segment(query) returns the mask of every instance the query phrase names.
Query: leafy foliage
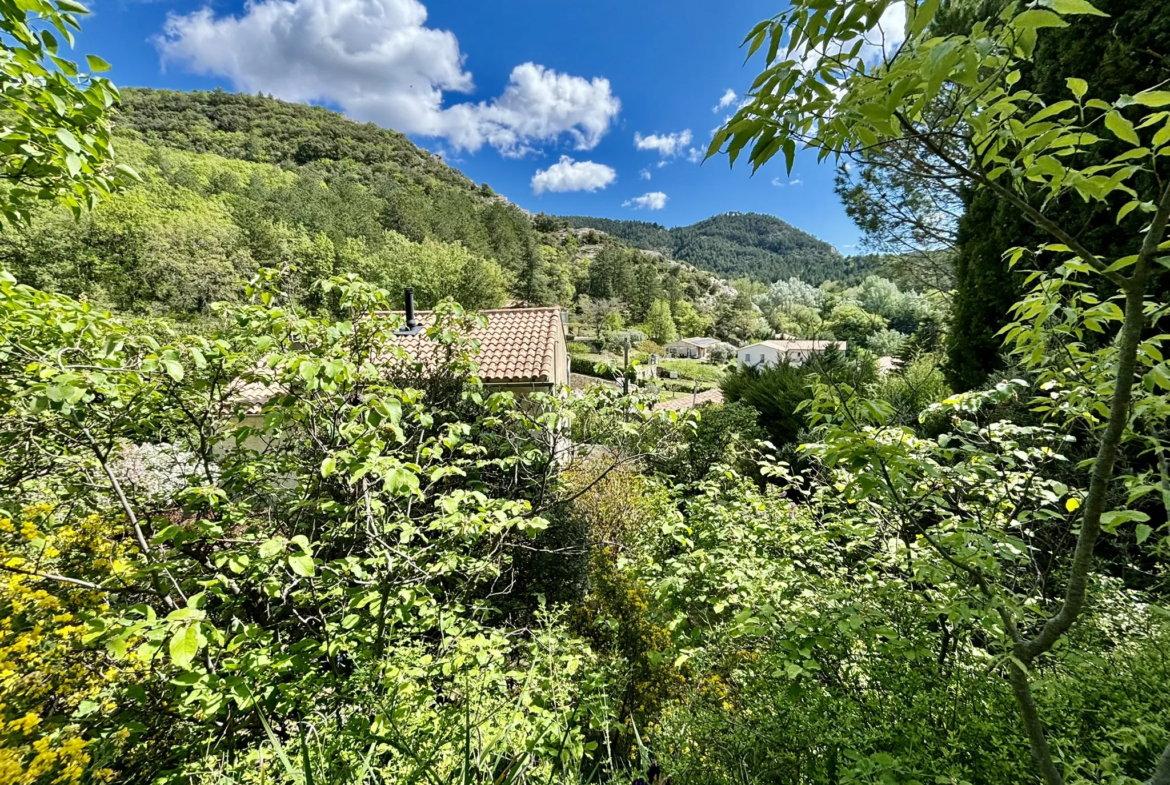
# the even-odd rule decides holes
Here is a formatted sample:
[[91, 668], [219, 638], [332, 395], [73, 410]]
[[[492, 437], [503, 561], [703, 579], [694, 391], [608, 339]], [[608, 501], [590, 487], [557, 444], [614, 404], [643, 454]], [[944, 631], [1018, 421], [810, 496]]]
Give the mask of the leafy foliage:
[[6, 223], [25, 221], [36, 202], [52, 201], [78, 214], [135, 177], [132, 170], [122, 167], [115, 169], [111, 161], [110, 112], [120, 95], [109, 79], [94, 75], [110, 68], [100, 56], [88, 55], [85, 70], [63, 57], [59, 37], [72, 48], [79, 15], [89, 13], [83, 5], [69, 0], [38, 0], [34, 2], [3, 1], [0, 5], [0, 33], [6, 38], [0, 50], [0, 70], [3, 80], [4, 127], [0, 131], [0, 179], [8, 186], [0, 203], [0, 217]]
[[[1018, 305], [1006, 342], [1059, 402], [1066, 386], [1071, 395], [1063, 404], [1035, 401], [1044, 418], [1040, 424], [978, 423], [955, 418], [956, 434], [920, 442], [888, 424], [892, 409], [839, 384], [821, 385], [814, 408], [816, 421], [829, 424], [820, 454], [848, 500], [884, 495], [880, 506], [896, 516], [908, 547], [916, 543], [933, 567], [908, 562], [908, 571], [931, 581], [949, 582], [978, 598], [975, 618], [1001, 657], [1040, 778], [1051, 785], [1067, 781], [1034, 698], [1035, 674], [1086, 621], [1098, 539], [1128, 522], [1146, 522], [1146, 512], [1112, 506], [1121, 444], [1149, 427], [1141, 418], [1163, 411], [1161, 384], [1141, 369], [1162, 363], [1162, 352], [1145, 349], [1145, 329], [1163, 318], [1162, 304], [1148, 301], [1170, 218], [1170, 187], [1165, 186], [1165, 157], [1170, 148], [1170, 94], [1155, 84], [1111, 102], [1091, 97], [1088, 79], [1065, 77], [1066, 98], [1051, 103], [1020, 80], [1033, 60], [1042, 29], [1067, 27], [1080, 16], [1105, 15], [1090, 3], [1078, 0], [1022, 9], [1010, 4], [994, 19], [977, 22], [967, 34], [935, 36], [929, 28], [938, 4], [912, 7], [905, 44], [870, 61], [864, 46], [889, 2], [856, 3], [829, 16], [817, 2], [802, 2], [754, 29], [746, 41], [752, 54], [768, 43], [765, 68], [745, 105], [712, 142], [711, 153], [726, 147], [733, 162], [751, 144], [750, 160], [757, 169], [782, 151], [790, 168], [798, 144], [816, 149], [822, 159], [864, 150], [918, 146], [932, 155], [936, 173], [992, 193], [1015, 208], [1052, 241], [1042, 249], [1059, 255], [1056, 276], [1034, 275], [1034, 292]], [[1048, 597], [1028, 543], [1061, 514], [1055, 503], [1069, 488], [1043, 471], [1047, 460], [1062, 461], [1060, 446], [1072, 422], [1084, 423], [1096, 448], [1086, 493], [1064, 505], [1078, 523], [1062, 589]], [[1095, 204], [1129, 229], [1138, 251], [1116, 259], [1118, 248], [1081, 235], [1050, 207], [1071, 196]], [[1086, 375], [1078, 380], [1050, 367], [1053, 346], [1061, 346]], [[995, 392], [949, 402], [960, 409], [1012, 393], [1012, 383], [1003, 383]], [[1109, 299], [1079, 299], [1083, 273], [1093, 275]], [[1150, 783], [1170, 782], [1170, 750], [1166, 746]], [[1095, 350], [1085, 345], [1086, 331], [1109, 335], [1109, 347]], [[1024, 258], [1024, 248], [1015, 249], [1010, 264]], [[1095, 415], [1082, 422], [1090, 397]], [[1043, 540], [1039, 552], [1058, 550]], [[950, 607], [968, 602], [953, 594]], [[1153, 529], [1135, 534], [1144, 543]], [[1073, 301], [1051, 325], [1046, 322]]]

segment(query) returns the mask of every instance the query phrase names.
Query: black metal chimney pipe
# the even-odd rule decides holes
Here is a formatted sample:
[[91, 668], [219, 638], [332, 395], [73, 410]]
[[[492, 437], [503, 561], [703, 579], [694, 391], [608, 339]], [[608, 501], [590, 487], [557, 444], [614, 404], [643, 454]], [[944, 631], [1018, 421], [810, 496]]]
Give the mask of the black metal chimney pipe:
[[405, 326], [408, 331], [413, 331], [417, 324], [415, 319], [414, 300], [414, 294], [412, 286], [404, 288], [405, 308], [405, 314], [406, 322]]
[[422, 332], [422, 326], [417, 320], [415, 314], [414, 292], [412, 287], [404, 287], [405, 313], [405, 325], [396, 331], [397, 334], [410, 336], [417, 335]]

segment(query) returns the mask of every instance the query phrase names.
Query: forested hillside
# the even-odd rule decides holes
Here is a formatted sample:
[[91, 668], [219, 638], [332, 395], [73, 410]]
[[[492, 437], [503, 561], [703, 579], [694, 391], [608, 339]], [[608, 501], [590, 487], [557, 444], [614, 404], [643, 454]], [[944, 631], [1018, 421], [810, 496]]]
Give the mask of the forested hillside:
[[768, 283], [795, 277], [816, 285], [828, 280], [856, 283], [870, 269], [861, 257], [843, 257], [833, 246], [773, 216], [754, 213], [725, 213], [688, 226], [669, 229], [655, 223], [575, 216], [565, 218], [573, 227], [588, 227], [607, 232], [638, 248], [656, 251], [728, 278], [745, 277]]
[[561, 221], [537, 220], [395, 132], [355, 122], [325, 109], [248, 95], [127, 89], [114, 123], [120, 162], [134, 168], [143, 180], [76, 221], [67, 209], [47, 207], [36, 212], [31, 223], [0, 235], [0, 263], [32, 286], [76, 296], [125, 312], [180, 316], [204, 315], [212, 302], [239, 297], [239, 283], [264, 266], [288, 269], [290, 284], [311, 305], [320, 303], [307, 287], [323, 276], [352, 272], [394, 291], [412, 284], [424, 308], [449, 295], [471, 308], [497, 307], [509, 302], [577, 306], [582, 294], [608, 299], [625, 321], [641, 322], [657, 298], [665, 297], [709, 314], [734, 293], [710, 274], [629, 248], [613, 237], [588, 243], [568, 236]]

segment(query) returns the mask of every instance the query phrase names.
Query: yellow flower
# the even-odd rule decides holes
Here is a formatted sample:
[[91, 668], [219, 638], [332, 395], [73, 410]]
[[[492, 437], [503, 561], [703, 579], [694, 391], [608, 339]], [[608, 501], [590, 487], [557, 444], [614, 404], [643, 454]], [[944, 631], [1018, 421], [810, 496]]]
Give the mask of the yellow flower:
[[32, 731], [41, 721], [40, 717], [34, 713], [28, 711], [23, 718], [11, 721], [8, 725], [10, 730], [21, 732], [24, 735], [29, 735]]

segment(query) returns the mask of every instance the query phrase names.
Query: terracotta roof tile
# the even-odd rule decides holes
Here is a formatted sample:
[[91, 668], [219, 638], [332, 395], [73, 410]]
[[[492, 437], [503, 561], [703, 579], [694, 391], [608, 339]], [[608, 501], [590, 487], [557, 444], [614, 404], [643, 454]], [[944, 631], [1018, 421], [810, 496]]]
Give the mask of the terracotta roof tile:
[[241, 379], [236, 379], [229, 386], [230, 395], [228, 400], [233, 404], [244, 404], [246, 415], [259, 414], [265, 404], [272, 398], [278, 395], [287, 394], [287, 389], [278, 383], [252, 382], [246, 382]]
[[[560, 308], [523, 308], [480, 311], [487, 319], [487, 327], [474, 329], [466, 336], [480, 343], [480, 352], [474, 358], [479, 367], [479, 376], [486, 384], [517, 383], [551, 384], [557, 380], [556, 347], [563, 330]], [[418, 361], [437, 347], [423, 334], [415, 336], [395, 336], [393, 340]], [[416, 316], [421, 323], [428, 324], [431, 318], [431, 312], [419, 312]]]
[[[486, 327], [473, 330], [466, 336], [480, 343], [480, 351], [474, 358], [479, 367], [479, 377], [485, 384], [553, 384], [557, 381], [556, 347], [563, 330], [560, 308], [525, 308], [481, 311], [488, 323]], [[237, 378], [231, 385], [230, 398], [232, 403], [245, 405], [245, 414], [258, 414], [271, 398], [289, 392], [282, 384], [259, 381], [249, 382]], [[433, 358], [439, 347], [421, 333], [416, 336], [394, 336], [393, 340], [415, 360], [427, 361]], [[431, 312], [418, 312], [417, 317], [424, 325], [431, 320]]]

